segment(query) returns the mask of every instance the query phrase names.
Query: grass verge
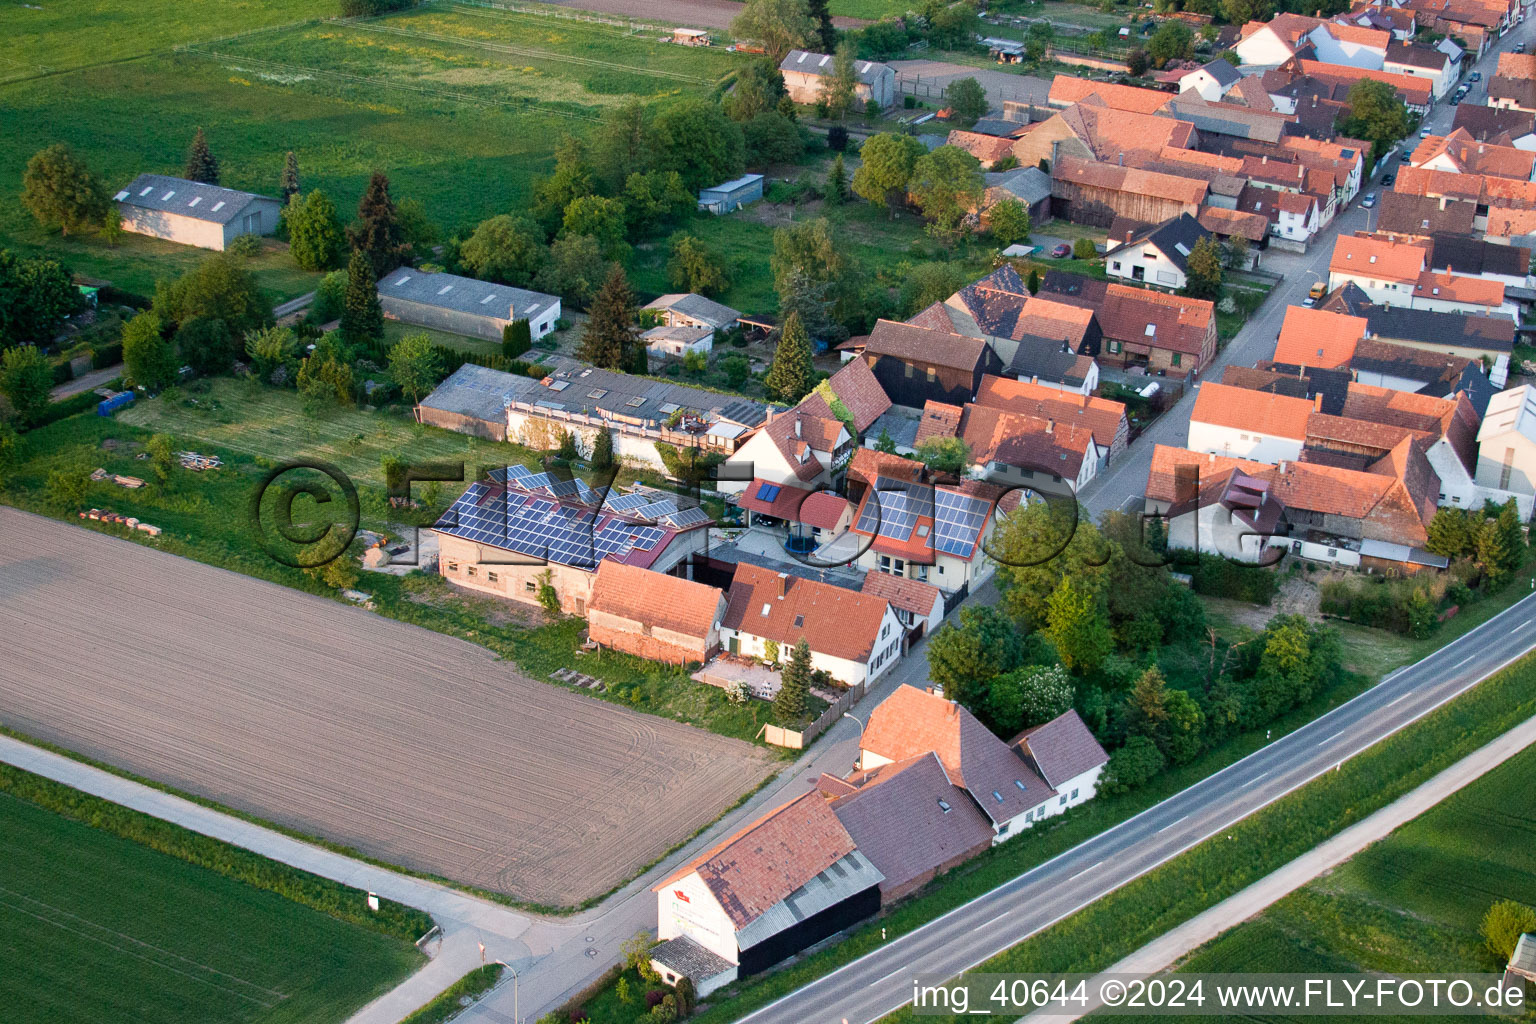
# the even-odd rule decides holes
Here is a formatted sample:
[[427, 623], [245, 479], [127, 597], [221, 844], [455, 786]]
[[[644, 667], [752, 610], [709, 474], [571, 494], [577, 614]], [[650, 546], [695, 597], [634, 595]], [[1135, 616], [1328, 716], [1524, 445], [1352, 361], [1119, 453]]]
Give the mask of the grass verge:
[[504, 970], [504, 965], [497, 963], [484, 965], [469, 972], [427, 1004], [404, 1019], [400, 1024], [439, 1024], [450, 1019], [466, 1006], [495, 986]]

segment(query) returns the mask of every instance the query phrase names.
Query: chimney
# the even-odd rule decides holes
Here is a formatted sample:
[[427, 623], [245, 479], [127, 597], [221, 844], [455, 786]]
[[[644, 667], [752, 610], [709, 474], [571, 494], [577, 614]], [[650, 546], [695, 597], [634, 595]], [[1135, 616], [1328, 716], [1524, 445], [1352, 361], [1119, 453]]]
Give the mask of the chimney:
[[1119, 155], [1118, 162], [1119, 166], [1124, 167], [1124, 155], [1122, 151]]
[[802, 423], [801, 418], [797, 415], [794, 426], [794, 431], [796, 438], [802, 438]]
[[1278, 469], [1281, 474], [1286, 473], [1287, 463], [1285, 460], [1281, 460], [1278, 464]]
[[1322, 396], [1320, 392], [1318, 394], [1314, 396], [1314, 411], [1321, 411]]
[[788, 580], [788, 573], [778, 573], [779, 586], [776, 598], [781, 599], [787, 594]]
[[1048, 418], [1045, 432], [1051, 435], [1054, 431], [1054, 418]]

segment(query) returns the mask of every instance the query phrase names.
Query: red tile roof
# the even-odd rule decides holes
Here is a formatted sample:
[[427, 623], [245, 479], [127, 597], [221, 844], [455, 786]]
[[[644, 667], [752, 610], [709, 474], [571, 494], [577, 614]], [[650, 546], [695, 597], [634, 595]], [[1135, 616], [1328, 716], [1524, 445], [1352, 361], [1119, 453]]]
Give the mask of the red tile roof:
[[1255, 391], [1208, 381], [1201, 386], [1190, 416], [1191, 421], [1252, 431], [1271, 436], [1302, 440], [1306, 437], [1307, 420], [1314, 408], [1313, 402], [1280, 394]]
[[876, 571], [865, 573], [861, 592], [887, 600], [895, 608], [912, 614], [920, 618], [927, 618], [938, 604], [942, 604], [942, 591], [926, 582]]
[[957, 436], [963, 413], [961, 406], [929, 400], [925, 403], [914, 442], [917, 446], [930, 439]]
[[871, 332], [865, 348], [866, 356], [886, 355], [904, 362], [953, 368], [971, 371], [981, 362], [988, 346], [984, 339], [928, 329], [899, 322], [880, 319]]
[[956, 129], [950, 131], [945, 144], [959, 148], [969, 153], [984, 165], [989, 165], [1010, 156], [1015, 139], [1000, 137]]
[[1477, 305], [1496, 309], [1504, 303], [1505, 287], [1503, 282], [1459, 275], [1426, 271], [1419, 276], [1413, 292], [1416, 299], [1440, 300]]
[[827, 384], [853, 416], [855, 432], [862, 433], [892, 406], [891, 401], [867, 364], [862, 360], [854, 359], [844, 365], [828, 379]]
[[1330, 262], [1330, 271], [1370, 279], [1412, 284], [1417, 282], [1427, 263], [1427, 254], [1424, 248], [1404, 242], [1393, 242], [1341, 234], [1337, 238]]
[[1052, 419], [981, 405], [971, 405], [966, 408], [961, 434], [971, 450], [973, 463], [984, 465], [995, 463], [1059, 476], [1069, 481], [1076, 481], [1084, 462], [1093, 454], [1094, 434], [1086, 425], [1066, 421], [1059, 424]]
[[1048, 102], [1055, 106], [1064, 107], [1081, 101], [1094, 94], [1101, 98], [1105, 106], [1115, 109], [1147, 114], [1153, 114], [1175, 97], [1171, 93], [1110, 83], [1095, 82], [1079, 77], [1057, 74], [1053, 79], [1048, 96]]
[[1071, 157], [1061, 157], [1053, 167], [1053, 181], [1109, 191], [1123, 192], [1184, 203], [1196, 208], [1203, 203], [1209, 191], [1209, 185], [1206, 181]]
[[767, 813], [668, 876], [652, 889], [658, 892], [696, 870], [738, 932], [857, 848], [855, 843], [820, 792], [813, 790]]
[[1124, 403], [1098, 397], [1074, 395], [1052, 388], [990, 375], [984, 375], [973, 406], [992, 407], [1055, 422], [1064, 426], [1088, 428], [1098, 446], [1108, 449], [1123, 436], [1127, 423]]
[[847, 499], [831, 491], [815, 491], [806, 497], [799, 508], [799, 521], [813, 527], [828, 530], [836, 529], [843, 521], [843, 517], [848, 514], [850, 506]]
[[1009, 746], [992, 734], [964, 706], [904, 684], [872, 711], [861, 741], [861, 749], [897, 762], [929, 751], [936, 754], [951, 781], [969, 791], [994, 823], [1004, 823], [1054, 797], [1055, 793]]
[[1502, 146], [1476, 140], [1465, 128], [1453, 130], [1448, 136], [1432, 136], [1419, 142], [1409, 160], [1415, 168], [1443, 156], [1449, 160], [1457, 171], [1529, 182], [1536, 167], [1536, 154], [1510, 146]]
[[[807, 498], [814, 492], [761, 479], [754, 479], [736, 499], [737, 504], [754, 512], [789, 522], [799, 521], [802, 508]], [[773, 496], [766, 499], [760, 496], [765, 491]]]
[[603, 612], [696, 638], [707, 638], [716, 623], [716, 616], [723, 593], [717, 588], [671, 575], [605, 560], [598, 567], [589, 604], [589, 611]]
[[1273, 359], [1280, 363], [1328, 368], [1347, 366], [1354, 355], [1356, 345], [1367, 334], [1367, 322], [1365, 318], [1291, 305], [1287, 310]]
[[848, 468], [848, 476], [852, 480], [871, 485], [881, 476], [907, 483], [919, 482], [924, 478], [926, 467], [919, 461], [891, 453], [880, 452], [874, 449], [861, 447], [855, 451]]
[[853, 592], [840, 587], [785, 574], [746, 563], [738, 563], [729, 593], [729, 603], [723, 623], [724, 627], [776, 641], [786, 647], [795, 645], [803, 636], [813, 652], [865, 664], [879, 639], [879, 631], [888, 606], [884, 599]]

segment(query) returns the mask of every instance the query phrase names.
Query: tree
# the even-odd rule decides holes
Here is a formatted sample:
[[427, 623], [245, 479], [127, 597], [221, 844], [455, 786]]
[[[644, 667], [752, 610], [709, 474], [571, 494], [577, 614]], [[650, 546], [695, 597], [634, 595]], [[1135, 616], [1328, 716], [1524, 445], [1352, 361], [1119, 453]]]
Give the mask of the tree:
[[172, 282], [157, 282], [153, 307], [167, 324], [179, 325], [195, 317], [212, 317], [224, 321], [230, 337], [243, 337], [246, 332], [264, 327], [272, 321], [272, 306], [257, 285], [254, 275], [228, 253], [214, 253], [206, 257], [195, 267]]
[[668, 277], [672, 286], [690, 292], [705, 295], [715, 295], [729, 287], [730, 280], [726, 270], [724, 257], [710, 248], [702, 241], [692, 235], [678, 234], [670, 240], [670, 254], [667, 266]]
[[985, 720], [999, 735], [1012, 736], [1022, 729], [1049, 721], [1071, 708], [1075, 690], [1073, 682], [1065, 669], [1059, 665], [1021, 667], [991, 680], [985, 704]]
[[806, 0], [749, 0], [730, 24], [730, 32], [733, 37], [752, 41], [763, 47], [769, 59], [776, 65], [792, 49], [814, 49], [821, 41], [820, 28], [811, 17]]
[[590, 461], [591, 467], [595, 472], [602, 473], [609, 471], [615, 466], [615, 459], [612, 432], [605, 428], [597, 430], [592, 447], [592, 453]]
[[587, 308], [609, 267], [596, 240], [588, 236], [573, 236], [559, 239], [550, 245], [548, 262], [541, 268], [535, 279], [536, 287], [540, 290], [557, 294], [577, 308]]
[[1497, 585], [1507, 578], [1511, 562], [1514, 555], [1509, 546], [1505, 534], [1499, 528], [1497, 520], [1490, 519], [1483, 522], [1477, 531], [1475, 558], [1478, 565], [1491, 584]]
[[528, 351], [532, 345], [531, 326], [527, 318], [519, 317], [503, 327], [502, 355], [509, 359], [516, 359]]
[[656, 170], [677, 172], [690, 192], [728, 180], [740, 175], [745, 165], [745, 146], [742, 128], [725, 115], [719, 104], [695, 97], [675, 100], [654, 116], [649, 133], [649, 144]]
[[436, 347], [428, 335], [422, 333], [402, 337], [389, 351], [388, 367], [391, 376], [402, 392], [413, 404], [432, 391], [443, 378], [443, 367]]
[[810, 648], [806, 639], [802, 636], [797, 641], [781, 671], [781, 687], [774, 701], [775, 718], [782, 724], [796, 723], [804, 714], [812, 669]]
[[227, 322], [218, 316], [200, 315], [182, 321], [175, 335], [176, 348], [180, 359], [201, 375], [212, 375], [227, 372], [235, 353], [233, 337]]
[[1220, 295], [1222, 279], [1222, 262], [1220, 248], [1214, 237], [1208, 235], [1196, 241], [1187, 260], [1185, 293], [1195, 298], [1214, 299]]
[[998, 244], [1005, 247], [1028, 240], [1032, 227], [1031, 220], [1028, 209], [1023, 202], [1014, 198], [1006, 198], [996, 203], [987, 211], [988, 229]]
[[1105, 792], [1112, 794], [1122, 794], [1140, 787], [1156, 776], [1166, 764], [1166, 760], [1154, 741], [1145, 736], [1131, 736], [1124, 745], [1112, 753], [1104, 772], [1102, 787]]
[[1146, 74], [1149, 66], [1149, 58], [1146, 50], [1140, 47], [1134, 47], [1126, 53], [1126, 61], [1128, 73], [1133, 77], [1140, 77]]
[[375, 282], [400, 264], [404, 256], [405, 247], [395, 205], [390, 195], [388, 178], [381, 172], [374, 171], [358, 207], [358, 221], [348, 231], [349, 241], [353, 248], [362, 252], [371, 267]]
[[773, 163], [789, 163], [799, 160], [804, 151], [804, 142], [801, 135], [801, 129], [792, 121], [776, 111], [766, 111], [757, 115], [742, 126], [747, 165], [761, 168]]
[[888, 429], [882, 427], [881, 432], [874, 445], [875, 450], [887, 454], [897, 454], [897, 445], [895, 439], [889, 434]]
[[1168, 689], [1165, 696], [1165, 707], [1167, 714], [1165, 737], [1161, 749], [1169, 761], [1175, 765], [1187, 763], [1199, 754], [1203, 746], [1204, 715], [1196, 701], [1184, 690]]
[[1171, 60], [1189, 58], [1193, 52], [1193, 32], [1189, 27], [1181, 22], [1169, 20], [1162, 23], [1147, 42], [1146, 49], [1147, 55], [1155, 68], [1162, 68]]
[[1536, 909], [1512, 900], [1501, 900], [1492, 904], [1482, 920], [1480, 931], [1489, 952], [1499, 964], [1506, 964], [1512, 956], [1522, 934], [1536, 931]]
[[798, 403], [814, 386], [814, 371], [811, 342], [798, 315], [792, 312], [785, 319], [772, 362], [765, 379], [765, 387], [775, 399], [792, 405]]
[[969, 128], [986, 115], [989, 105], [985, 90], [974, 77], [964, 77], [950, 83], [946, 90], [946, 99], [951, 112], [951, 120], [958, 123], [961, 128]]
[[164, 337], [162, 319], [152, 310], [145, 310], [134, 317], [124, 326], [122, 340], [124, 365], [131, 382], [146, 389], [149, 393], [155, 393], [175, 382], [180, 364], [173, 349]]
[[808, 336], [827, 344], [839, 342], [848, 336], [848, 332], [834, 317], [834, 303], [831, 297], [832, 282], [817, 282], [803, 271], [793, 270], [780, 288], [779, 311], [781, 320], [786, 320], [792, 314], [798, 317]]
[[1040, 283], [1040, 276], [1037, 268], [1031, 267], [1026, 283], [1027, 289], [1031, 295], [1038, 294]]
[[1023, 663], [1025, 651], [1022, 638], [1007, 617], [994, 606], [966, 606], [962, 608], [958, 622], [945, 623], [928, 642], [929, 677], [942, 688], [945, 695], [979, 714], [985, 714], [989, 686], [998, 677], [1015, 670]]
[[361, 249], [353, 249], [347, 268], [347, 288], [340, 323], [341, 334], [350, 343], [355, 344], [383, 337], [383, 316], [377, 290], [377, 284], [373, 269], [366, 254]]
[[823, 198], [827, 204], [833, 206], [840, 205], [847, 201], [849, 194], [849, 186], [843, 154], [837, 153], [829, 170], [823, 190]]
[[300, 181], [298, 164], [296, 154], [292, 151], [287, 151], [280, 183], [280, 191], [284, 207], [300, 192]]
[[1234, 234], [1229, 236], [1221, 245], [1222, 264], [1226, 269], [1237, 270], [1246, 270], [1250, 261], [1249, 248], [1249, 241], [1243, 236]]
[[816, 26], [821, 52], [832, 53], [838, 45], [838, 33], [833, 23], [828, 0], [808, 0], [807, 11]]
[[[812, 338], [825, 342], [837, 342], [847, 337], [846, 324], [861, 322], [867, 311], [859, 269], [843, 244], [834, 236], [831, 222], [822, 216], [774, 230], [770, 267], [779, 296], [781, 317], [794, 308], [801, 312], [803, 325]], [[827, 303], [827, 313], [837, 326], [815, 323], [802, 302]]]
[[1472, 554], [1475, 550], [1476, 532], [1462, 509], [1446, 507], [1438, 509], [1428, 528], [1426, 550], [1453, 559]]
[[460, 261], [479, 278], [526, 288], [532, 283], [548, 259], [548, 251], [544, 245], [539, 227], [526, 217], [502, 214], [483, 220], [460, 248]]
[[1272, 0], [1220, 0], [1220, 11], [1222, 16], [1229, 24], [1240, 26], [1253, 21], [1266, 22], [1273, 16], [1275, 9]]
[[606, 260], [620, 259], [627, 255], [628, 247], [625, 242], [626, 226], [623, 204], [617, 200], [594, 195], [580, 197], [572, 201], [565, 211], [561, 231], [563, 236], [589, 236], [596, 240], [603, 251]]
[[48, 344], [56, 337], [66, 317], [78, 308], [81, 298], [70, 271], [56, 260], [43, 256], [21, 258], [0, 248], [0, 347], [21, 343]]
[[903, 279], [900, 294], [900, 304], [905, 316], [912, 316], [933, 304], [943, 302], [967, 283], [965, 276], [953, 263], [929, 262], [912, 267]]
[[929, 223], [930, 234], [943, 239], [951, 239], [962, 231], [964, 218], [979, 206], [984, 190], [979, 161], [969, 153], [955, 146], [942, 145], [918, 158], [914, 164], [909, 188], [914, 201]]
[[115, 208], [95, 175], [62, 143], [57, 143], [38, 152], [29, 160], [23, 176], [23, 203], [40, 224], [47, 226], [58, 225], [63, 235], [99, 223], [109, 215], [115, 215]]
[[85, 465], [77, 460], [71, 460], [50, 471], [45, 484], [45, 494], [50, 504], [62, 510], [75, 510], [84, 505], [90, 488], [89, 472]]
[[852, 191], [872, 204], [885, 204], [894, 218], [897, 209], [903, 204], [916, 161], [927, 152], [920, 141], [904, 134], [880, 133], [868, 139], [860, 151], [862, 163], [855, 172], [852, 181]]
[[[577, 138], [564, 136], [555, 149], [556, 163], [552, 176], [535, 181], [532, 216], [544, 229], [546, 234], [553, 234], [561, 227], [566, 209], [577, 198], [595, 194], [594, 171], [589, 161], [585, 144]], [[623, 174], [615, 169], [619, 181], [623, 181]]]
[[1087, 261], [1095, 259], [1098, 254], [1095, 244], [1092, 240], [1085, 237], [1080, 237], [1073, 244], [1073, 257], [1077, 259]]
[[1064, 665], [1070, 670], [1091, 672], [1113, 651], [1113, 641], [1105, 616], [1102, 599], [1095, 588], [1068, 576], [1060, 582], [1047, 601], [1045, 634], [1055, 647]]
[[759, 114], [776, 110], [781, 99], [788, 98], [782, 74], [775, 63], [765, 58], [751, 61], [736, 73], [734, 86], [722, 99], [722, 108], [731, 119], [740, 123], [748, 122]]
[[821, 84], [820, 103], [824, 104], [830, 117], [842, 121], [853, 104], [858, 83], [858, 78], [852, 44], [845, 42], [837, 47], [833, 60], [832, 73], [822, 77]]
[[219, 164], [210, 149], [203, 128], [198, 127], [188, 150], [183, 177], [189, 180], [215, 185], [219, 184], [220, 173]]
[[162, 487], [168, 482], [172, 468], [175, 464], [174, 443], [169, 435], [156, 433], [145, 442], [145, 452], [149, 456], [153, 472]]
[[731, 354], [719, 360], [719, 368], [724, 374], [730, 388], [738, 390], [743, 386], [751, 374], [750, 365], [746, 357], [740, 354]]
[[637, 351], [644, 352], [639, 339], [634, 295], [623, 269], [615, 264], [593, 302], [576, 352], [577, 358], [602, 368], [623, 370], [632, 365]]
[[0, 355], [0, 388], [23, 425], [37, 422], [49, 404], [53, 380], [52, 368], [39, 349], [32, 345], [22, 345], [6, 349]]
[[276, 386], [290, 385], [295, 382], [299, 361], [300, 346], [298, 337], [290, 327], [273, 327], [247, 333], [245, 337], [245, 352], [250, 362], [252, 374], [259, 380]]
[[296, 197], [289, 203], [286, 214], [291, 252], [295, 260], [302, 269], [313, 271], [332, 270], [342, 265], [346, 247], [345, 231], [333, 202], [321, 190], [314, 190], [301, 201]]
[[1372, 142], [1372, 163], [1379, 158], [1395, 143], [1410, 134], [1414, 124], [1406, 107], [1390, 84], [1369, 79], [1360, 79], [1352, 85], [1346, 98], [1349, 115], [1338, 121], [1337, 130], [1348, 137]]
[[307, 411], [312, 411], [315, 406], [330, 404], [349, 406], [354, 402], [354, 382], [351, 367], [344, 361], [335, 337], [329, 334], [321, 338], [308, 358], [302, 362], [296, 376], [297, 389], [305, 399]]
[[916, 447], [916, 455], [932, 472], [957, 475], [963, 475], [971, 464], [971, 454], [970, 447], [963, 439], [954, 436], [944, 437], [940, 436], [926, 439]]

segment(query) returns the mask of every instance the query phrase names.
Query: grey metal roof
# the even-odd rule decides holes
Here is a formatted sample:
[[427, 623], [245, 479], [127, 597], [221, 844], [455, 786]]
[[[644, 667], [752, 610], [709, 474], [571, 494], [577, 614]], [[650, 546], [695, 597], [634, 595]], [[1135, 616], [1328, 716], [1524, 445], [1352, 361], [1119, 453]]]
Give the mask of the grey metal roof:
[[738, 931], [737, 939], [740, 949], [748, 948], [884, 881], [885, 877], [863, 853], [854, 850], [821, 872]]
[[698, 983], [730, 970], [736, 966], [683, 934], [656, 946], [649, 953], [650, 959], [666, 966]]
[[865, 439], [870, 442], [865, 447], [873, 447], [873, 442], [877, 441], [883, 433], [887, 433], [898, 447], [914, 448], [916, 443], [916, 437], [921, 421], [920, 417], [903, 411], [898, 407], [894, 406], [875, 420], [864, 434]]
[[1029, 206], [1048, 198], [1051, 194], [1051, 177], [1034, 165], [1005, 172], [988, 173], [983, 176], [987, 187], [999, 187], [1009, 192]]
[[431, 273], [410, 267], [403, 267], [386, 276], [378, 287], [380, 295], [470, 314], [506, 319], [509, 313], [517, 318], [534, 318], [560, 301], [556, 296], [445, 273]]
[[1233, 85], [1242, 78], [1241, 73], [1229, 61], [1219, 57], [1209, 62], [1198, 70], [1205, 71], [1221, 85], [1225, 87]]
[[[802, 50], [791, 50], [778, 67], [782, 71], [795, 71], [820, 76], [831, 76], [834, 72], [834, 59], [832, 55], [816, 53]], [[887, 71], [893, 71], [887, 64], [863, 60], [856, 60], [854, 66], [858, 81], [865, 84], [873, 84]]]
[[700, 192], [701, 196], [705, 193], [711, 193], [730, 194], [756, 183], [760, 183], [764, 179], [762, 174], [746, 174], [738, 178], [714, 186], [702, 188]]
[[600, 411], [621, 419], [639, 422], [664, 420], [681, 408], [700, 415], [708, 424], [707, 434], [732, 439], [767, 421], [769, 404], [730, 394], [592, 367], [557, 372], [542, 380], [506, 375], [512, 383], [512, 403], [590, 415]]
[[466, 363], [444, 381], [429, 395], [420, 402], [420, 406], [505, 424], [505, 410], [520, 382], [529, 380], [508, 373]]
[[1529, 976], [1536, 975], [1536, 934], [1530, 933], [1524, 933], [1519, 937], [1514, 951], [1509, 962], [1510, 967], [1523, 974]]
[[826, 584], [855, 592], [862, 592], [865, 573], [842, 566], [819, 568], [794, 560], [790, 555], [780, 560], [743, 549], [733, 543], [720, 545], [710, 545], [709, 558], [735, 565], [744, 563], [814, 582]]
[[726, 327], [735, 322], [741, 315], [739, 311], [695, 293], [670, 293], [661, 296], [641, 308], [648, 310], [671, 310], [691, 318], [700, 320], [718, 327]]
[[158, 174], [141, 174], [129, 185], [114, 196], [114, 200], [122, 204], [214, 223], [229, 223], [255, 200], [263, 199], [276, 203], [276, 198]]
[[1513, 320], [1487, 316], [1411, 309], [1403, 307], [1371, 307], [1365, 311], [1369, 333], [1382, 340], [1402, 340], [1482, 349], [1487, 351], [1510, 353], [1513, 349], [1516, 325]]

